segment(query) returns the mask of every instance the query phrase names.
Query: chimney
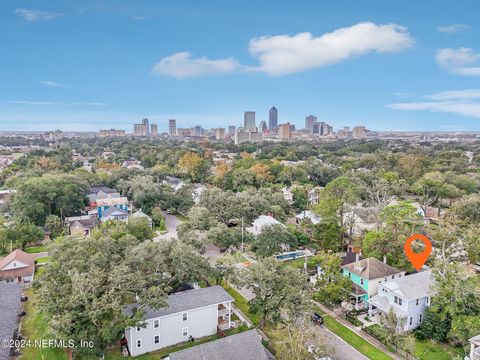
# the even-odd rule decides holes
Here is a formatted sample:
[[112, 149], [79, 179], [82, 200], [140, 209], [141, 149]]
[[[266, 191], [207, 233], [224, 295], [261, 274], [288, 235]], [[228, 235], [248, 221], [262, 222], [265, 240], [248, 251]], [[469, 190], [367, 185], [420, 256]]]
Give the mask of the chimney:
[[386, 265], [387, 261], [387, 257], [385, 254], [383, 257], [383, 261]]
[[360, 259], [360, 255], [358, 251], [356, 254], [355, 262], [356, 261], [357, 263]]

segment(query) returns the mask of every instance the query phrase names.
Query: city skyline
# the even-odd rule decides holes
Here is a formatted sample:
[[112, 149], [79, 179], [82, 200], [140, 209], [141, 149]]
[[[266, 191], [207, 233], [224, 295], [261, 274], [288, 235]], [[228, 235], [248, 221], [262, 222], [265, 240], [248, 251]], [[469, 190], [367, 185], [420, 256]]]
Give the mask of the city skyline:
[[278, 124], [289, 122], [299, 127], [309, 113], [337, 128], [362, 124], [376, 130], [480, 130], [480, 58], [479, 29], [475, 16], [480, 5], [473, 1], [466, 1], [463, 7], [433, 2], [388, 4], [375, 0], [366, 5], [348, 1], [348, 6], [301, 1], [293, 8], [288, 1], [201, 4], [191, 1], [158, 4], [150, 1], [88, 1], [84, 3], [53, 1], [43, 4], [8, 0], [0, 3], [3, 44], [0, 72], [3, 86], [0, 90], [0, 130], [74, 130], [97, 131], [103, 128], [123, 128], [146, 117], [159, 125], [159, 131], [165, 131], [165, 119], [175, 119], [186, 126], [194, 126], [200, 123], [209, 128], [242, 124], [242, 113], [249, 109], [256, 111], [256, 122], [269, 121], [268, 109], [274, 104], [279, 109]]

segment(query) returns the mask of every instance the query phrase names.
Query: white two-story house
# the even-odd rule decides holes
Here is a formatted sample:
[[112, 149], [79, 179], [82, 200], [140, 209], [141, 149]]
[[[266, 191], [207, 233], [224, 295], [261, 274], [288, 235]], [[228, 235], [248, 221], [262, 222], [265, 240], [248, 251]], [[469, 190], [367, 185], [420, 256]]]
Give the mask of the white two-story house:
[[[169, 295], [166, 301], [169, 307], [157, 309], [145, 308], [144, 323], [137, 327], [133, 327], [125, 329], [125, 336], [130, 354], [135, 356], [187, 341], [192, 337], [196, 339], [215, 334], [219, 330], [226, 330], [232, 327], [231, 315], [233, 298], [220, 286], [208, 287], [183, 291]], [[125, 311], [129, 315], [135, 310], [136, 304], [131, 304]]]
[[35, 257], [19, 249], [17, 249], [4, 258], [0, 259], [0, 282], [12, 283], [27, 284], [32, 283], [35, 271]]
[[392, 308], [398, 318], [403, 318], [403, 328], [398, 329], [399, 332], [412, 330], [419, 326], [423, 321], [425, 310], [430, 304], [434, 281], [431, 271], [424, 271], [409, 275], [385, 282], [378, 285], [378, 294], [368, 300], [369, 308], [369, 317], [380, 324], [382, 313], [388, 313]]

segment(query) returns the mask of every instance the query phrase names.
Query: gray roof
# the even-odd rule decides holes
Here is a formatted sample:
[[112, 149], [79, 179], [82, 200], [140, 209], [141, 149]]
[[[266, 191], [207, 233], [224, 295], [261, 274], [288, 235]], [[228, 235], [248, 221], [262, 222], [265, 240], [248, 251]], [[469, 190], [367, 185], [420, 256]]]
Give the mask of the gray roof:
[[434, 283], [435, 282], [433, 277], [431, 271], [423, 271], [416, 273], [392, 280], [386, 282], [382, 284], [384, 287], [389, 289], [396, 294], [404, 298], [412, 300], [430, 296], [431, 291]]
[[357, 262], [351, 263], [342, 267], [348, 269], [352, 273], [354, 273], [364, 278], [369, 279], [376, 279], [393, 275], [404, 272], [404, 271], [394, 268], [383, 262], [375, 258], [371, 257], [370, 258], [364, 259]]
[[[164, 316], [181, 312], [222, 303], [235, 300], [220, 286], [208, 287], [183, 291], [169, 295], [166, 301], [169, 307], [155, 309], [148, 307], [145, 308], [145, 319], [150, 319]], [[125, 311], [129, 315], [137, 306], [137, 304], [128, 305]]]
[[128, 215], [128, 212], [120, 208], [116, 207], [111, 207], [109, 208], [103, 212], [102, 217], [115, 216], [123, 216]]
[[[18, 325], [18, 315], [21, 308], [21, 304], [20, 300], [21, 296], [21, 289], [20, 285], [13, 283], [0, 283], [0, 341], [5, 340], [12, 340]], [[0, 360], [4, 360], [9, 358], [9, 354], [10, 348], [0, 347]]]
[[222, 360], [226, 359], [233, 360], [268, 360], [267, 352], [266, 348], [262, 345], [260, 335], [254, 330], [247, 331], [209, 342], [176, 352], [169, 355], [170, 360]]

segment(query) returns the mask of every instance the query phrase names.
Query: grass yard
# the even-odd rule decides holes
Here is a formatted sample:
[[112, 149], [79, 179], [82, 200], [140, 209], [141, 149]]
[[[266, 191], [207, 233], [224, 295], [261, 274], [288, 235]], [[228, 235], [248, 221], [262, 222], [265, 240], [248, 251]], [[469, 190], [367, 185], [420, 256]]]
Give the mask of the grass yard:
[[[328, 315], [324, 315], [324, 324], [327, 328], [345, 341], [361, 353], [366, 356], [370, 359], [375, 360], [392, 360], [392, 358], [380, 350], [375, 347], [367, 341], [358, 335], [336, 320]], [[318, 309], [315, 309], [316, 312], [322, 312]]]
[[230, 286], [228, 285], [223, 285], [224, 289], [235, 299], [234, 305], [246, 316], [250, 319], [252, 323], [256, 326], [259, 324], [261, 319], [259, 314], [251, 312], [250, 307], [246, 299], [236, 290]]
[[464, 356], [454, 348], [448, 345], [431, 341], [417, 341], [416, 344], [415, 354], [418, 359], [423, 360], [443, 360], [460, 359]]
[[[22, 319], [21, 326], [21, 332], [27, 339], [34, 340], [48, 339], [47, 330], [47, 323], [43, 316], [39, 314], [36, 308], [37, 300], [32, 288], [26, 291], [26, 293], [29, 298], [25, 305], [26, 316]], [[67, 354], [64, 350], [57, 348], [37, 348], [32, 346], [32, 347], [22, 349], [23, 359], [30, 360], [42, 360], [46, 359], [51, 360], [63, 360], [68, 358]]]
[[49, 259], [48, 255], [47, 257], [36, 258], [35, 260], [37, 261], [37, 264], [43, 264], [48, 263]]
[[31, 254], [43, 252], [47, 251], [45, 247], [46, 246], [33, 246], [31, 247], [27, 247], [25, 250], [25, 252]]

